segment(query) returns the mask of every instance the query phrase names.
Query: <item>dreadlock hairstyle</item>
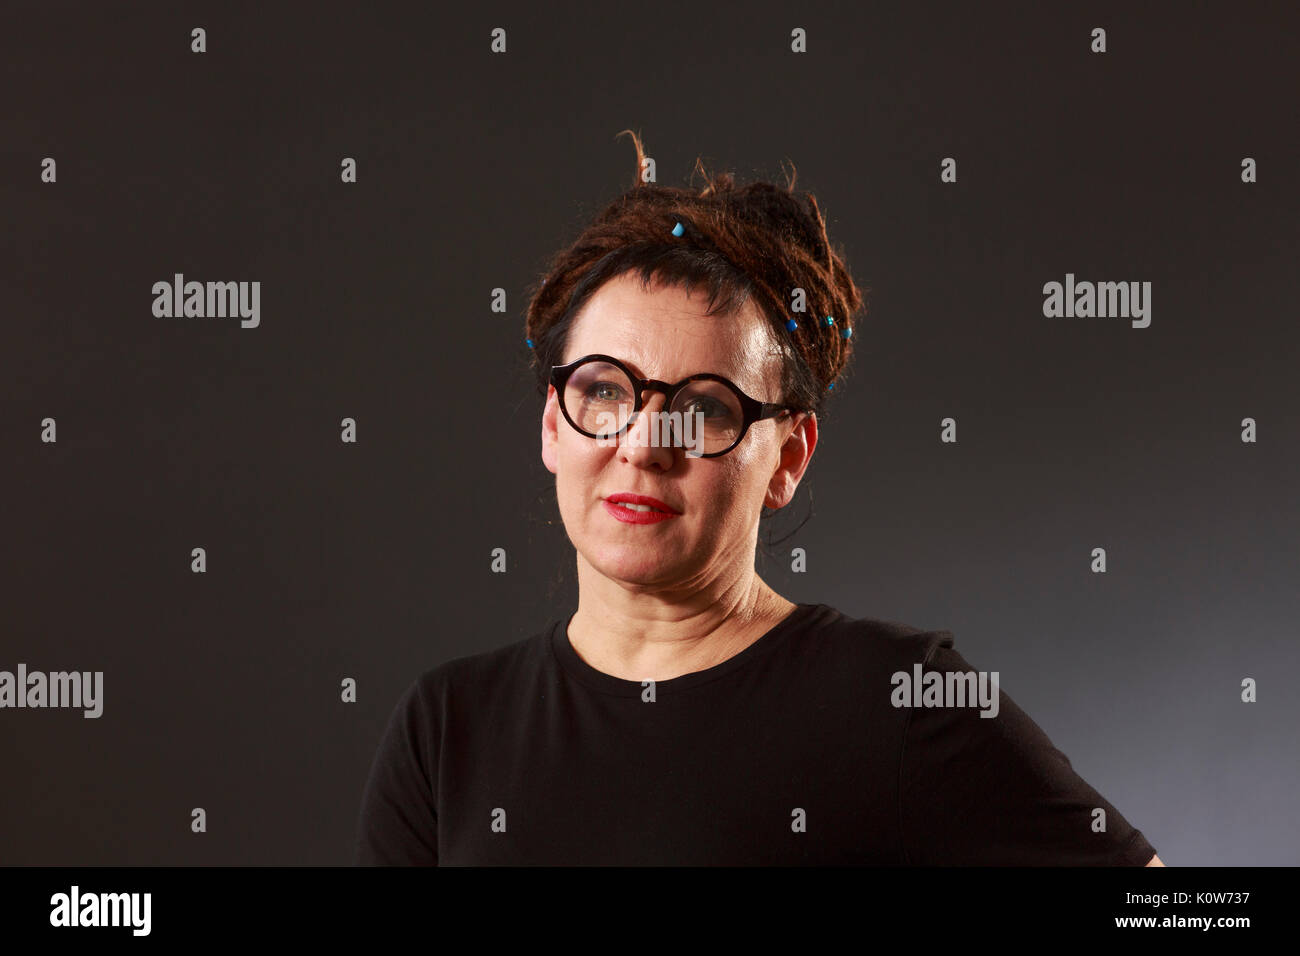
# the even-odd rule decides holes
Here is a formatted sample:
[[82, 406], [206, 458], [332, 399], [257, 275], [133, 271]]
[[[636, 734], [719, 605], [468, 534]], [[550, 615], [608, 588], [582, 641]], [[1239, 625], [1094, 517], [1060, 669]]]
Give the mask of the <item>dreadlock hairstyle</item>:
[[[639, 135], [628, 129], [635, 145], [637, 165], [632, 187], [606, 205], [568, 247], [553, 255], [543, 277], [530, 288], [525, 327], [539, 391], [545, 395], [552, 365], [561, 365], [571, 323], [600, 285], [624, 272], [639, 271], [646, 287], [654, 280], [672, 286], [708, 290], [708, 315], [732, 315], [752, 299], [771, 326], [776, 342], [783, 343], [780, 401], [806, 411], [821, 412], [830, 389], [843, 377], [852, 351], [854, 323], [864, 303], [840, 253], [831, 246], [817, 201], [810, 193], [795, 194], [793, 172], [785, 189], [763, 181], [737, 187], [731, 172], [710, 176], [697, 157], [695, 171], [703, 173], [707, 185], [698, 192], [641, 181], [645, 155]], [[795, 289], [803, 289], [806, 312], [790, 312]]]

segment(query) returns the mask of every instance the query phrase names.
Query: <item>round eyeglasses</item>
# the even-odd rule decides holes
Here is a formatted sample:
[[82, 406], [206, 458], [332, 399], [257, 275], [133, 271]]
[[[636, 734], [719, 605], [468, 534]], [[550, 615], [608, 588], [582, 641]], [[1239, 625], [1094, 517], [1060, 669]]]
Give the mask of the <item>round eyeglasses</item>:
[[763, 402], [750, 397], [724, 376], [707, 373], [693, 375], [675, 384], [637, 377], [622, 361], [608, 355], [592, 354], [565, 365], [552, 367], [551, 382], [558, 394], [561, 412], [573, 428], [589, 438], [604, 440], [621, 435], [644, 408], [643, 391], [659, 391], [665, 395], [664, 409], [658, 421], [660, 428], [651, 428], [652, 443], [686, 448], [687, 457], [719, 457], [736, 448], [754, 422], [776, 417], [785, 411], [800, 411], [793, 406]]

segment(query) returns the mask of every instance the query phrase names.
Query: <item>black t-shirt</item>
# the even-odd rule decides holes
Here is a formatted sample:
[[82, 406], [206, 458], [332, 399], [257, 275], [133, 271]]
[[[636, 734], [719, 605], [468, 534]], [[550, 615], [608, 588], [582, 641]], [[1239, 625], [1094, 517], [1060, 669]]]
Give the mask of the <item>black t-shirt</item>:
[[648, 686], [602, 673], [581, 659], [568, 641], [566, 617], [538, 635], [496, 650], [450, 661], [421, 675], [397, 703], [380, 744], [362, 798], [355, 859], [358, 864], [457, 865], [793, 865], [822, 864], [1145, 865], [1156, 852], [1144, 836], [1077, 774], [1040, 728], [1000, 689], [996, 717], [988, 706], [925, 706], [893, 676], [901, 672], [932, 686], [931, 672], [965, 674], [974, 670], [953, 648], [952, 634], [873, 619], [853, 619], [824, 604], [800, 604], [787, 618], [739, 653], [718, 665]]

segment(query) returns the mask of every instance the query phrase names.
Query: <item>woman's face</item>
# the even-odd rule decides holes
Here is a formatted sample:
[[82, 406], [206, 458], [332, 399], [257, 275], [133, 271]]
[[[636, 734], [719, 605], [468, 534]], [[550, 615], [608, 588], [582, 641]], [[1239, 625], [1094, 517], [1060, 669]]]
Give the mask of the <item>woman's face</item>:
[[[688, 458], [683, 448], [656, 444], [651, 434], [651, 414], [665, 410], [663, 393], [647, 392], [643, 412], [618, 440], [599, 441], [578, 433], [562, 416], [554, 387], [549, 385], [542, 426], [542, 458], [554, 475], [561, 518], [581, 560], [608, 578], [649, 590], [678, 589], [693, 591], [725, 586], [752, 565], [762, 507], [782, 508], [793, 496], [816, 443], [816, 417], [800, 414], [755, 422], [732, 452], [716, 458]], [[619, 358], [639, 376], [674, 383], [698, 372], [723, 375], [754, 399], [779, 402], [780, 355], [773, 352], [772, 332], [751, 303], [733, 317], [704, 315], [708, 297], [657, 284], [644, 292], [638, 273], [626, 273], [605, 283], [589, 300], [572, 324], [562, 365], [594, 352]], [[668, 505], [676, 515], [650, 524], [621, 520], [605, 499], [622, 493], [650, 496]]]

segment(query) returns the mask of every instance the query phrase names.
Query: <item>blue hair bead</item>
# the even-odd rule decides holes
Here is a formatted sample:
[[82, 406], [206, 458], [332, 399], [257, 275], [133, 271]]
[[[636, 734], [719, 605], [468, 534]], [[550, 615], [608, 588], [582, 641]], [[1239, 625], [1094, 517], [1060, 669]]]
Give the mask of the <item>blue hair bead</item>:
[[796, 321], [792, 318], [787, 321], [786, 326], [787, 330], [791, 331], [795, 330], [798, 326]]
[[684, 233], [684, 229], [681, 223], [678, 221], [672, 230], [672, 235], [677, 237], [681, 237]]
[[825, 317], [825, 325], [828, 327], [833, 326], [835, 323], [833, 317], [829, 315]]
[[828, 386], [827, 390], [833, 390], [834, 386], [834, 383], [830, 383]]
[[843, 331], [842, 336], [846, 339], [850, 338], [852, 334], [852, 329], [847, 327]]
[[533, 348], [534, 346], [533, 340], [530, 338], [526, 338], [526, 344], [529, 349]]

